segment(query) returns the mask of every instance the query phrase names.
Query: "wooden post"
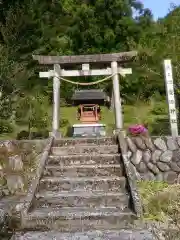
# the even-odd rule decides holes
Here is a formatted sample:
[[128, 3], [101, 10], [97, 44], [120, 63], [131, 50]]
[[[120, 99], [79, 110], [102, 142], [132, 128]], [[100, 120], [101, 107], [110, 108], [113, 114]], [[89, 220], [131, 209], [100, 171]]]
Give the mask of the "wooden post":
[[172, 137], [177, 137], [178, 135], [178, 131], [177, 118], [175, 102], [174, 89], [173, 79], [172, 70], [171, 60], [164, 60], [164, 69], [165, 79], [166, 89], [167, 99], [169, 110], [169, 118], [171, 130], [171, 133]]
[[56, 64], [54, 66], [54, 70], [55, 76], [53, 78], [53, 118], [52, 127], [53, 133], [52, 131], [53, 136], [57, 138], [60, 137], [59, 126], [59, 122], [60, 106], [60, 79], [58, 77], [60, 74], [60, 65]]
[[124, 127], [123, 126], [122, 109], [120, 95], [119, 79], [118, 72], [118, 66], [117, 62], [113, 62], [111, 63], [112, 73], [116, 75], [113, 76], [113, 87], [114, 103], [115, 116], [116, 130], [120, 130]]

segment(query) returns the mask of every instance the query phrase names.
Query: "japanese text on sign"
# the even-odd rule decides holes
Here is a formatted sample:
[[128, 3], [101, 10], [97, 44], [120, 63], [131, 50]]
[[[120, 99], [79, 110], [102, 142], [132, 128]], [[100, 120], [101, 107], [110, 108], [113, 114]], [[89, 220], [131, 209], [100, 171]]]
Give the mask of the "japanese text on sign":
[[171, 60], [164, 60], [164, 71], [165, 77], [166, 91], [168, 104], [169, 110], [169, 120], [171, 127], [171, 133], [173, 137], [179, 136], [178, 135], [177, 119], [176, 110], [175, 102], [174, 89], [173, 82], [172, 69]]

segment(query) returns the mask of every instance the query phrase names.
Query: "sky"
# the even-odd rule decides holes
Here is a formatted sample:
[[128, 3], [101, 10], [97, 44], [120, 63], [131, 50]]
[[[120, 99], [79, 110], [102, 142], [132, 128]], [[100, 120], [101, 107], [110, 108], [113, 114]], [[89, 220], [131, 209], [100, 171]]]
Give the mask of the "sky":
[[155, 19], [156, 19], [166, 16], [169, 11], [171, 3], [176, 4], [174, 5], [179, 5], [180, 7], [180, 0], [141, 0], [141, 1], [144, 5], [144, 7], [149, 8], [151, 10], [153, 14]]

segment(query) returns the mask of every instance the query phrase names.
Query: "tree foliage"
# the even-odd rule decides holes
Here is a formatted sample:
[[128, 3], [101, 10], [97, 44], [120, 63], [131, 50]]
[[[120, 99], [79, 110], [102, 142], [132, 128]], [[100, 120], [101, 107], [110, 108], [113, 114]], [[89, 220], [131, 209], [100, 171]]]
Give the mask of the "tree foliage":
[[[151, 11], [145, 8], [141, 2], [137, 0], [55, 0], [51, 1], [35, 0], [13, 0], [10, 1], [0, 0], [0, 90], [13, 106], [9, 107], [9, 118], [13, 111], [14, 103], [14, 98], [18, 98], [22, 95], [29, 96], [18, 101], [19, 106], [22, 100], [24, 105], [32, 103], [33, 109], [37, 108], [32, 99], [37, 98], [36, 92], [38, 91], [40, 96], [49, 98], [50, 103], [52, 100], [52, 82], [39, 78], [38, 73], [41, 69], [36, 62], [32, 62], [32, 54], [57, 55], [88, 54], [117, 52], [134, 50], [138, 50], [138, 58], [130, 65], [133, 69], [133, 75], [121, 80], [121, 91], [124, 98], [132, 101], [136, 98], [142, 98], [146, 99], [157, 93], [164, 96], [165, 90], [164, 86], [162, 60], [166, 58], [172, 59], [175, 80], [177, 87], [180, 74], [180, 7], [175, 6], [165, 18], [154, 21]], [[61, 97], [68, 101], [74, 90], [74, 86], [62, 82], [61, 89]], [[99, 86], [110, 94], [112, 86], [110, 81]], [[93, 81], [94, 78], [76, 79], [79, 81]], [[7, 118], [7, 116], [3, 117], [1, 112], [1, 118]]]
[[38, 94], [34, 95], [36, 96], [31, 95], [27, 95], [23, 97], [18, 99], [18, 105], [16, 108], [16, 120], [17, 124], [22, 125], [27, 125], [29, 134], [30, 134], [33, 128], [37, 128], [38, 130], [43, 129], [45, 129], [48, 125], [48, 116], [47, 107], [46, 109], [43, 105], [47, 106], [46, 100], [45, 97], [42, 96]]

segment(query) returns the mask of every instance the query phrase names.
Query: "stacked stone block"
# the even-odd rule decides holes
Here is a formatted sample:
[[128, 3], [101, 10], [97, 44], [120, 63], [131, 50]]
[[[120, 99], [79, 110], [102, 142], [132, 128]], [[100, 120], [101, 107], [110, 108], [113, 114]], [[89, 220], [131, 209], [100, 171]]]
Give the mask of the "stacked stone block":
[[169, 183], [175, 183], [179, 182], [180, 176], [180, 138], [164, 137], [156, 137], [148, 138], [141, 136], [136, 137], [127, 137], [126, 139], [128, 147], [128, 152], [127, 152], [130, 163], [130, 165], [134, 171], [135, 176], [137, 180], [150, 180], [165, 181]]

